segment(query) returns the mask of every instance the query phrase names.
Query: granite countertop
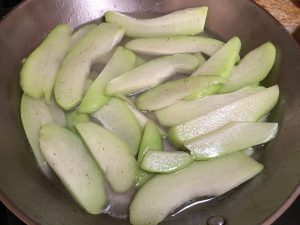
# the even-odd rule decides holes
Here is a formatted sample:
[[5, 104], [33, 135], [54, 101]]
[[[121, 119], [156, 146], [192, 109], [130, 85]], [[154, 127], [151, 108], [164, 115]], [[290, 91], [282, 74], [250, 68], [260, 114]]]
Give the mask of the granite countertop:
[[264, 8], [278, 20], [289, 32], [297, 41], [300, 46], [300, 0], [255, 0], [255, 2], [262, 6]]

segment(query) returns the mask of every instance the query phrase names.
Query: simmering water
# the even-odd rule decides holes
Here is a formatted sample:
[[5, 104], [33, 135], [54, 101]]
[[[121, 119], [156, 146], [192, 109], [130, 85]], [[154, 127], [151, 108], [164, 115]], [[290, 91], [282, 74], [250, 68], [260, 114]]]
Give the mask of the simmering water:
[[[128, 217], [128, 210], [131, 202], [134, 196], [139, 189], [135, 187], [131, 188], [128, 192], [124, 193], [115, 193], [107, 182], [105, 186], [109, 201], [108, 206], [104, 209], [103, 213], [105, 213], [117, 218], [124, 219]], [[200, 200], [196, 199], [186, 203], [171, 214], [171, 216], [175, 216], [196, 205], [203, 204], [213, 199], [213, 197], [202, 197]], [[90, 78], [94, 80], [101, 71], [109, 59], [112, 54], [110, 54], [100, 59], [92, 66]], [[164, 150], [169, 151], [173, 151], [177, 149], [166, 139], [163, 140], [164, 146]], [[56, 178], [51, 180], [60, 190], [66, 193], [66, 190], [62, 186], [60, 182]], [[148, 11], [147, 14], [136, 14], [133, 16], [142, 17], [157, 16], [157, 14], [150, 15]], [[177, 74], [169, 79], [170, 80], [181, 78], [188, 75]], [[216, 37], [210, 32], [206, 32], [201, 34], [201, 36], [210, 37]], [[144, 113], [150, 118], [157, 122], [154, 113]], [[139, 55], [141, 57], [147, 60], [155, 58], [151, 56]], [[125, 38], [120, 45], [124, 46], [124, 45], [130, 38]], [[136, 96], [131, 96], [131, 100], [132, 98], [133, 102]]]

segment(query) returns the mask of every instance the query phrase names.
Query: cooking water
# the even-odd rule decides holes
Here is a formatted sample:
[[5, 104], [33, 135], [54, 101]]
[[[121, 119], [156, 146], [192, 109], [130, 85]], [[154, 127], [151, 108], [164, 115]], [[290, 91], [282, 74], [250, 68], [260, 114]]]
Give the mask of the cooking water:
[[[130, 204], [134, 196], [138, 190], [135, 186], [128, 191], [124, 193], [118, 193], [114, 192], [108, 183], [106, 183], [106, 190], [108, 197], [109, 202], [108, 206], [104, 209], [103, 213], [108, 214], [113, 217], [121, 219], [124, 219], [128, 217], [128, 212]], [[207, 197], [201, 197], [186, 203], [171, 213], [170, 216], [175, 216], [192, 207], [200, 204], [204, 204], [215, 198], [207, 195]], [[100, 59], [92, 66], [91, 72], [89, 78], [93, 80], [95, 79], [104, 67], [107, 62], [112, 55], [113, 50], [112, 52], [105, 56]], [[163, 142], [165, 151], [173, 151], [177, 149], [164, 137]], [[201, 34], [200, 36], [213, 37], [220, 40], [223, 38], [217, 37], [211, 31], [206, 32]], [[58, 183], [57, 178], [52, 180], [56, 186], [65, 193], [68, 191], [61, 189], [64, 189], [62, 185]], [[137, 54], [140, 57], [148, 61], [156, 57]], [[149, 117], [157, 123], [157, 119], [153, 113], [144, 113]], [[172, 80], [180, 78], [187, 76], [182, 74], [177, 74], [168, 80]], [[124, 38], [120, 45], [125, 46], [123, 45], [131, 39], [128, 38]], [[143, 14], [131, 14], [131, 15], [142, 18], [145, 17]], [[147, 12], [147, 17], [153, 17], [161, 14], [152, 14], [152, 15]], [[139, 94], [139, 93], [130, 97], [133, 101]], [[167, 130], [165, 128], [161, 127], [163, 130]], [[100, 123], [95, 120], [94, 122]]]

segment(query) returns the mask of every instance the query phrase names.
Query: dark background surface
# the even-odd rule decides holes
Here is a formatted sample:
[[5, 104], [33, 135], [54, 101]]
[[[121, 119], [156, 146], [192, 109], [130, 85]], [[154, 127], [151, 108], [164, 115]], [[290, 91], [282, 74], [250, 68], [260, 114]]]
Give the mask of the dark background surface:
[[[280, 217], [278, 221], [273, 224], [274, 225], [300, 225], [300, 197], [297, 198], [297, 199], [287, 211]], [[17, 218], [0, 202], [0, 225], [25, 225]], [[22, 1], [20, 0], [0, 0], [0, 18], [4, 15], [13, 7], [20, 2]]]

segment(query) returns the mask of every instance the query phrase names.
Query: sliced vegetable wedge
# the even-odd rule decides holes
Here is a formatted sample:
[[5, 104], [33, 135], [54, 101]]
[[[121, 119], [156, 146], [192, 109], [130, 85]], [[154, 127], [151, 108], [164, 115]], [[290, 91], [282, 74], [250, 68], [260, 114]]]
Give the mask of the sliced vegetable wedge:
[[142, 186], [152, 178], [156, 175], [154, 174], [144, 170], [139, 167], [138, 166], [136, 181], [135, 187], [140, 187]]
[[127, 105], [130, 110], [133, 114], [138, 122], [142, 130], [145, 126], [150, 119], [143, 113], [137, 109], [133, 103], [134, 102], [129, 102], [131, 103], [127, 103]]
[[39, 141], [39, 135], [41, 126], [45, 124], [50, 124], [55, 123], [59, 124], [63, 126], [66, 124], [66, 119], [63, 111], [52, 101], [48, 105], [42, 100], [37, 99], [27, 96], [24, 93], [21, 100], [21, 107], [20, 107], [22, 123], [28, 140], [36, 160], [40, 168], [45, 175], [50, 178], [53, 174], [49, 166], [46, 162], [45, 159], [41, 153]]
[[213, 160], [192, 163], [191, 165], [182, 170], [175, 173], [169, 174], [158, 175], [153, 178], [142, 187], [135, 196], [130, 207], [130, 220], [131, 224], [136, 225], [146, 224], [149, 225], [156, 225], [162, 221], [167, 215], [184, 203], [189, 201], [198, 197], [211, 196], [219, 196], [245, 182], [261, 172], [263, 166], [244, 154], [240, 153], [236, 153]]
[[87, 34], [95, 28], [97, 27], [97, 24], [93, 23], [92, 24], [88, 24], [84, 25], [74, 32], [71, 37], [71, 40], [69, 48], [71, 49], [76, 43], [80, 40]]
[[195, 70], [199, 63], [199, 59], [195, 56], [188, 54], [177, 54], [179, 55], [167, 56], [157, 58], [145, 63], [126, 73], [110, 81], [106, 89], [106, 94], [110, 95], [123, 94], [127, 95], [132, 94], [149, 89], [158, 85], [173, 75], [177, 73], [190, 73]]
[[191, 101], [179, 101], [172, 105], [159, 110], [155, 111], [156, 116], [160, 124], [168, 127], [177, 125], [188, 121], [210, 112], [225, 105], [235, 101], [251, 94], [257, 93], [259, 91], [265, 89], [262, 87], [246, 87], [238, 91], [226, 94], [222, 94], [209, 96], [204, 97], [204, 98]]
[[272, 68], [275, 61], [276, 55], [276, 47], [270, 42], [268, 42], [248, 53], [241, 61], [233, 70], [230, 76], [228, 81], [220, 91], [222, 93], [231, 92], [240, 89], [241, 87], [262, 81], [268, 74]]
[[105, 89], [108, 82], [114, 78], [128, 71], [129, 71], [135, 67], [136, 59], [135, 54], [129, 50], [122, 47], [118, 47], [112, 57], [101, 72], [96, 79], [89, 88], [83, 98], [79, 108], [79, 112], [90, 113], [94, 112], [100, 108], [109, 100], [109, 96], [104, 95]]
[[207, 75], [213, 75], [220, 76], [224, 78], [228, 78], [235, 64], [237, 58], [239, 54], [241, 46], [241, 42], [239, 38], [238, 37], [234, 37], [231, 39], [226, 43], [216, 52], [202, 65], [195, 71], [193, 72], [192, 76]]
[[193, 138], [210, 132], [232, 121], [257, 121], [266, 114], [274, 107], [277, 102], [279, 95], [279, 89], [277, 85], [270, 87], [253, 94], [240, 99], [233, 102], [220, 107], [214, 110], [182, 124], [172, 127], [169, 131], [169, 139], [175, 144], [181, 146], [183, 142], [189, 140]]
[[131, 150], [127, 144], [115, 135], [104, 128], [92, 122], [86, 123], [80, 123], [76, 125], [76, 128], [82, 138], [105, 175], [108, 181], [116, 192], [125, 192], [129, 190], [135, 183], [137, 167], [135, 158], [132, 154]]
[[150, 121], [148, 121], [145, 126], [142, 139], [139, 150], [137, 162], [140, 164], [149, 148], [157, 151], [161, 151], [163, 148], [162, 139], [159, 131], [154, 123]]
[[143, 113], [136, 108], [133, 104], [132, 101], [131, 103], [127, 103], [128, 108], [129, 108], [134, 115], [139, 124], [142, 130], [143, 129], [144, 129], [147, 123], [153, 123], [155, 125], [159, 132], [162, 137], [166, 137], [167, 135], [167, 134], [164, 129], [161, 128], [161, 126], [148, 117]]
[[137, 67], [147, 62], [146, 61], [144, 58], [143, 58], [139, 56], [136, 56], [136, 67]]
[[147, 171], [157, 173], [171, 173], [175, 172], [184, 168], [193, 162], [193, 159], [190, 154], [187, 153], [182, 151], [158, 151], [148, 150], [143, 159], [141, 164], [141, 168]]
[[[206, 96], [215, 94], [223, 87], [223, 83], [226, 81], [224, 79], [223, 82], [219, 82], [221, 83], [211, 85], [203, 89], [198, 89], [200, 90], [195, 91], [189, 95], [182, 99], [189, 101], [198, 99]], [[220, 76], [219, 78], [221, 78]]]
[[[92, 84], [92, 83], [95, 81], [89, 78], [87, 78], [85, 83], [85, 87], [84, 90], [85, 88], [84, 92], [86, 92]], [[92, 74], [91, 72], [90, 77]]]
[[69, 48], [70, 43], [71, 39], [72, 29], [70, 26], [62, 24], [55, 27], [42, 42], [28, 57], [22, 67], [20, 74], [20, 83], [23, 90], [26, 95], [37, 98], [43, 98], [49, 102], [51, 98], [54, 84], [57, 73], [62, 62]]
[[106, 204], [107, 199], [104, 187], [104, 179], [100, 169], [78, 136], [69, 130], [58, 125], [51, 124], [53, 125], [43, 125], [40, 131], [40, 144], [42, 153], [50, 166], [74, 198], [88, 213], [95, 214], [99, 214]]
[[136, 101], [137, 108], [141, 110], [146, 110], [151, 111], [166, 107], [173, 104], [182, 99], [190, 95], [194, 95], [194, 93], [198, 93], [212, 86], [224, 83], [225, 80], [218, 76], [197, 76], [195, 77], [189, 77], [175, 80], [164, 83], [160, 85], [145, 92], [138, 97]]
[[196, 36], [168, 36], [166, 37], [142, 38], [138, 39], [134, 39], [128, 42], [125, 47], [135, 52], [140, 54], [151, 55], [170, 55], [182, 53], [198, 53], [200, 52], [210, 56], [214, 54], [224, 43], [221, 41], [212, 38]]
[[208, 9], [207, 7], [195, 7], [176, 11], [163, 16], [149, 19], [138, 19], [116, 12], [110, 11], [105, 13], [104, 17], [106, 22], [116, 24], [124, 27], [126, 35], [132, 37], [155, 37], [173, 35], [192, 35], [197, 34], [203, 31]]
[[112, 50], [112, 48], [120, 42], [124, 34], [124, 30], [117, 26], [110, 24], [102, 23], [95, 28], [85, 36], [69, 51], [60, 68], [55, 83], [55, 89], [54, 87], [56, 101], [63, 109], [68, 110], [75, 108], [81, 102], [85, 88], [85, 81], [90, 72], [90, 68], [94, 61], [95, 61], [100, 57], [105, 55]]
[[89, 122], [90, 120], [90, 118], [88, 114], [84, 113], [80, 113], [80, 112], [76, 110], [71, 112], [70, 112], [66, 114], [67, 124], [67, 126], [70, 130], [75, 131], [75, 125], [79, 123], [85, 122]]
[[191, 151], [192, 156], [197, 160], [205, 160], [227, 154], [244, 149], [257, 145], [265, 143], [269, 141], [274, 138], [277, 132], [278, 128], [278, 123], [248, 122], [232, 122], [216, 130], [211, 132], [194, 138], [183, 143], [187, 149]]
[[[145, 155], [149, 149], [154, 149], [155, 151], [159, 151], [163, 150], [163, 146], [162, 139], [159, 129], [158, 129], [156, 124], [155, 124], [150, 120], [148, 120], [145, 126], [142, 139], [140, 146], [140, 147], [137, 160], [138, 164], [140, 165]], [[137, 181], [136, 186], [141, 186], [154, 176], [154, 174], [144, 170], [143, 169], [139, 167], [139, 170], [137, 174]]]
[[104, 127], [116, 135], [129, 145], [133, 155], [137, 154], [142, 136], [142, 130], [138, 122], [133, 114], [125, 102], [117, 98], [111, 98], [109, 102], [106, 104], [99, 110], [92, 114], [93, 117], [101, 123], [102, 123]]
[[199, 66], [205, 63], [206, 62], [206, 58], [204, 57], [202, 53], [194, 53], [193, 55], [197, 57], [199, 61], [199, 65], [197, 66]]

